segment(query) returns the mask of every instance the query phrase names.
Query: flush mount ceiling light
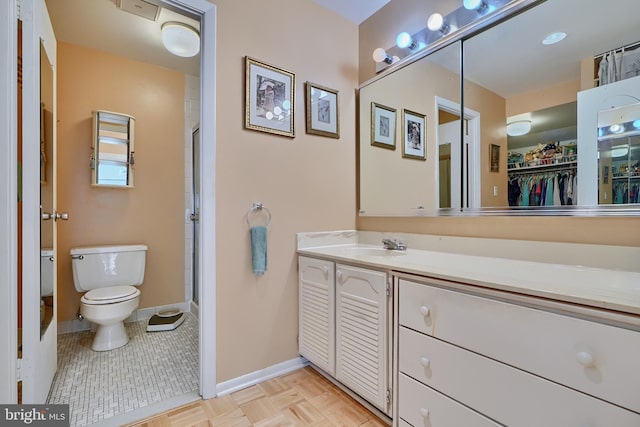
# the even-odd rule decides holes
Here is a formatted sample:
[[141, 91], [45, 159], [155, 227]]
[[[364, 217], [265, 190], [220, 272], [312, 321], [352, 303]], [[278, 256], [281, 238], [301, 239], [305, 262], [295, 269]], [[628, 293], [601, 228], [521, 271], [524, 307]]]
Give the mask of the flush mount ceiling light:
[[182, 57], [192, 57], [199, 53], [200, 49], [200, 40], [199, 33], [195, 28], [183, 23], [170, 21], [172, 22], [167, 22], [162, 25], [162, 41], [166, 49], [170, 51], [173, 54]]
[[383, 62], [390, 65], [399, 60], [399, 57], [395, 56], [391, 57], [393, 56], [388, 55], [384, 48], [378, 48], [376, 49], [375, 49], [372, 56], [374, 60], [375, 61], [379, 63]]
[[507, 124], [507, 135], [512, 136], [519, 136], [527, 134], [531, 129], [531, 120], [518, 120]]
[[567, 35], [566, 33], [562, 32], [555, 32], [548, 35], [542, 40], [542, 44], [545, 45], [550, 45], [555, 44], [565, 39]]
[[443, 34], [447, 34], [449, 30], [449, 25], [445, 21], [443, 16], [439, 13], [433, 13], [428, 17], [427, 22], [427, 28], [432, 31], [439, 31]]

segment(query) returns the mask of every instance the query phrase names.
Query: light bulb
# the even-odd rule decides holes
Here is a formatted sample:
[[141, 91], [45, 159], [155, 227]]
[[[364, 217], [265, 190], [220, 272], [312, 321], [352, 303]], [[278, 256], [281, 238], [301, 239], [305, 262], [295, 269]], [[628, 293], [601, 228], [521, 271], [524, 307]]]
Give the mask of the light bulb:
[[407, 48], [412, 49], [416, 47], [416, 44], [409, 33], [405, 32], [402, 32], [398, 34], [396, 41], [396, 45], [400, 48]]
[[388, 56], [384, 48], [378, 48], [376, 49], [375, 49], [372, 56], [373, 56], [374, 61], [379, 62], [386, 62], [388, 58]]
[[624, 126], [620, 124], [615, 124], [610, 126], [610, 132], [615, 133], [622, 133], [624, 130]]
[[463, 5], [465, 9], [470, 10], [479, 10], [485, 7], [486, 5], [483, 0], [463, 0]]
[[427, 24], [427, 28], [432, 31], [439, 31], [445, 34], [448, 32], [449, 28], [448, 24], [445, 21], [443, 16], [439, 13], [433, 13], [428, 17]]

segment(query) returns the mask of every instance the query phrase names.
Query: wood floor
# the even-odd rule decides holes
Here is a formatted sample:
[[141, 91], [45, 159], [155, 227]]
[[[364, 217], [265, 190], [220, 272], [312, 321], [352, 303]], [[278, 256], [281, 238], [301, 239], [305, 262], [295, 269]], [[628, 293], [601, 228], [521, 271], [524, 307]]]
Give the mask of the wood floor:
[[208, 426], [222, 427], [267, 426], [343, 426], [388, 427], [385, 423], [309, 366], [223, 397], [194, 402], [183, 406], [129, 425], [129, 427]]

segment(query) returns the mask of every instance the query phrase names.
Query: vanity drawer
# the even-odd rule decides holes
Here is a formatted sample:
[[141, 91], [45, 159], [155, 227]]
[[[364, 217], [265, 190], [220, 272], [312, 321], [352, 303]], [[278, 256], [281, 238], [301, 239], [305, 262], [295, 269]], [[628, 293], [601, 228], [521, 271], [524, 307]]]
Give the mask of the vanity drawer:
[[399, 288], [399, 320], [400, 324], [508, 364], [592, 395], [640, 413], [640, 371], [637, 367], [640, 350], [640, 333], [625, 329], [481, 297], [475, 296], [402, 279]]
[[640, 426], [640, 415], [549, 381], [401, 326], [399, 333], [399, 368], [401, 372], [499, 422], [511, 426], [551, 426], [574, 427], [586, 426], [599, 427], [623, 427]]
[[495, 427], [500, 425], [472, 410], [407, 376], [399, 374], [399, 418], [416, 427], [428, 426], [433, 427]]

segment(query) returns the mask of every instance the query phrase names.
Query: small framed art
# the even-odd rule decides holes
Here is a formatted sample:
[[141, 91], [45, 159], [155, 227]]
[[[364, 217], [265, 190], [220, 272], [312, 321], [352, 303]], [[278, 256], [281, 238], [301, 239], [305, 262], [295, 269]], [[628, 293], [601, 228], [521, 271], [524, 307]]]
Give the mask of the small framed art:
[[261, 62], [247, 56], [245, 60], [245, 128], [253, 130], [291, 137], [295, 137], [294, 122], [295, 88], [295, 74], [274, 66]]
[[395, 140], [396, 134], [396, 110], [374, 102], [371, 102], [371, 145], [389, 149], [395, 150], [396, 146]]
[[426, 115], [403, 109], [402, 119], [403, 127], [403, 149], [402, 156], [406, 158], [410, 158], [422, 160], [426, 160]]
[[500, 156], [500, 146], [495, 144], [490, 144], [490, 151], [489, 155], [490, 161], [490, 172], [499, 172]]
[[306, 133], [324, 136], [334, 138], [339, 138], [338, 91], [309, 82], [306, 82]]

